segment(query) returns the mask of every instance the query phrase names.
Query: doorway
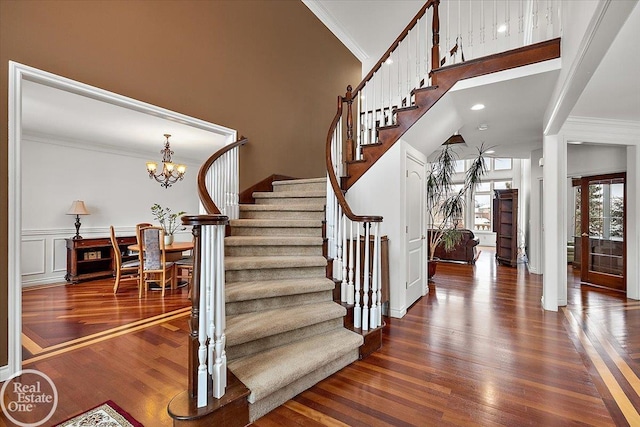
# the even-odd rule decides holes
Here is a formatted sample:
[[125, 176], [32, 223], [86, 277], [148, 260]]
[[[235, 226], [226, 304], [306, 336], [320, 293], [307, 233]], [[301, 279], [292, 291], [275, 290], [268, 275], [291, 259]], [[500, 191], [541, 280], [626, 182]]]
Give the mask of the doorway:
[[572, 180], [575, 208], [575, 218], [573, 232], [575, 251], [573, 266], [580, 270], [580, 276], [581, 282], [620, 291], [626, 292], [626, 245], [625, 241], [626, 231], [626, 173], [619, 173], [576, 178]]
[[211, 134], [220, 136], [223, 145], [229, 144], [236, 140], [237, 135], [235, 130], [201, 120], [94, 87], [15, 62], [9, 62], [9, 91], [8, 114], [9, 119], [8, 164], [9, 183], [8, 188], [8, 349], [8, 369], [4, 370], [0, 369], [0, 375], [9, 376], [21, 370], [22, 360], [22, 224], [23, 219], [22, 198], [22, 160], [21, 156], [23, 147], [23, 99], [25, 82], [32, 82], [78, 95], [114, 106], [203, 130]]
[[426, 260], [424, 244], [425, 240], [424, 230], [425, 206], [424, 164], [407, 154], [406, 161], [406, 183], [405, 187], [406, 213], [406, 257], [407, 261], [406, 306], [408, 307], [420, 298], [424, 293], [425, 286]]

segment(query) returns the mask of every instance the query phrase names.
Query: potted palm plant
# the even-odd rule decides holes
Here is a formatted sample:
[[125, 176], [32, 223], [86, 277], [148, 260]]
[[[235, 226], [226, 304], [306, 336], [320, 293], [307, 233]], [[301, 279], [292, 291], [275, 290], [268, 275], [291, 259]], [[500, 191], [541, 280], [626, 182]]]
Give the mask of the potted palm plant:
[[154, 217], [154, 219], [158, 221], [164, 232], [165, 238], [165, 245], [169, 245], [173, 243], [174, 238], [174, 234], [178, 229], [183, 230], [187, 227], [181, 227], [178, 221], [179, 217], [185, 214], [185, 211], [181, 211], [176, 213], [172, 213], [171, 208], [167, 207], [163, 208], [157, 203], [151, 207], [151, 211]]
[[463, 216], [465, 201], [468, 195], [472, 196], [476, 185], [481, 182], [482, 176], [486, 174], [485, 154], [487, 150], [483, 145], [478, 148], [478, 152], [465, 173], [464, 183], [454, 184], [455, 164], [459, 157], [450, 144], [445, 144], [442, 150], [431, 164], [426, 179], [427, 209], [429, 236], [428, 278], [431, 278], [435, 273], [437, 262], [435, 255], [436, 248], [441, 244], [448, 253], [460, 242], [463, 233], [459, 227], [459, 223]]

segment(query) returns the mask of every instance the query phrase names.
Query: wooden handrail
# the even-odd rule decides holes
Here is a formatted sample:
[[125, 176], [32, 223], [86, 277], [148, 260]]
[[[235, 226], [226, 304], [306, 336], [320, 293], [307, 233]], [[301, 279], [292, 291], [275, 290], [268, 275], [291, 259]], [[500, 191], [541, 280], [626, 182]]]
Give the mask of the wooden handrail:
[[[441, 0], [428, 0], [415, 16], [396, 39], [376, 64], [360, 83], [352, 92], [352, 96], [356, 95], [382, 66], [384, 62], [388, 59], [391, 53], [393, 52], [409, 33], [409, 32], [425, 14], [429, 7], [435, 5], [436, 9]], [[434, 63], [433, 67], [438, 67]], [[434, 41], [435, 43], [435, 36]]]
[[338, 95], [338, 110], [331, 124], [327, 138], [326, 147], [326, 163], [327, 171], [332, 188], [344, 214], [352, 221], [359, 222], [382, 222], [383, 218], [380, 216], [360, 216], [354, 214], [346, 200], [337, 180], [333, 167], [331, 156], [331, 148], [333, 135], [335, 130], [342, 115], [343, 108], [342, 104], [348, 100]]
[[240, 139], [233, 143], [223, 147], [206, 160], [200, 169], [197, 177], [198, 195], [207, 213], [212, 214], [220, 214], [221, 212], [212, 199], [207, 189], [205, 179], [206, 181], [206, 174], [213, 163], [219, 158], [227, 152], [248, 142], [247, 138], [241, 135]]

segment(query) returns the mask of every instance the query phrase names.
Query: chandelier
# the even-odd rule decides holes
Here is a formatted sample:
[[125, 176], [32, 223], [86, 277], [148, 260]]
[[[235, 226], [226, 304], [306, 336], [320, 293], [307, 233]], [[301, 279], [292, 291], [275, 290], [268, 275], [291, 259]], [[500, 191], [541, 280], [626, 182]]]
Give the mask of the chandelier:
[[156, 174], [157, 166], [158, 166], [156, 162], [146, 162], [147, 172], [149, 173], [149, 177], [154, 179], [162, 185], [160, 186], [167, 188], [179, 180], [182, 180], [186, 171], [186, 166], [181, 164], [174, 164], [171, 160], [171, 155], [175, 153], [171, 150], [169, 140], [170, 134], [163, 134], [166, 139], [164, 149], [160, 151], [163, 155], [162, 162], [162, 170]]

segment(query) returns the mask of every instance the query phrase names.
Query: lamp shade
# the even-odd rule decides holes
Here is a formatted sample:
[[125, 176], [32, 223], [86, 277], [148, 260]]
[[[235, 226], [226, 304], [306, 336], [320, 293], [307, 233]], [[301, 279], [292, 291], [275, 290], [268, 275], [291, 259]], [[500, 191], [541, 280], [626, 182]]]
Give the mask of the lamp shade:
[[90, 214], [86, 208], [83, 201], [79, 200], [74, 200], [76, 201], [73, 201], [71, 206], [69, 210], [68, 210], [66, 214], [69, 215], [88, 215]]

